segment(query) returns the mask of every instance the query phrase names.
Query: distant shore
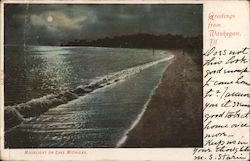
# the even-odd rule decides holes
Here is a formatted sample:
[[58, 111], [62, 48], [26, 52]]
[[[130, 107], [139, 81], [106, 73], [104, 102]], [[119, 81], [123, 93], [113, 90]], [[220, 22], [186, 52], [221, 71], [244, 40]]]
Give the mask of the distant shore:
[[202, 107], [203, 103], [202, 98], [202, 62], [198, 63], [195, 57], [199, 58], [201, 53], [190, 53], [175, 50], [170, 52], [176, 56], [172, 63], [166, 70], [163, 75], [160, 83], [154, 94], [152, 95], [145, 112], [135, 127], [127, 134], [127, 138], [119, 147], [203, 147], [203, 111]]
[[182, 35], [167, 34], [163, 34], [159, 35], [157, 34], [143, 33], [139, 33], [135, 34], [132, 34], [122, 35], [110, 37], [104, 37], [96, 39], [88, 40], [90, 39], [82, 39], [65, 42], [61, 43], [60, 46], [94, 46], [103, 47], [124, 48], [131, 48], [150, 49], [176, 49], [185, 48], [187, 49], [202, 48], [203, 41], [202, 40], [202, 35], [190, 37], [186, 37]]

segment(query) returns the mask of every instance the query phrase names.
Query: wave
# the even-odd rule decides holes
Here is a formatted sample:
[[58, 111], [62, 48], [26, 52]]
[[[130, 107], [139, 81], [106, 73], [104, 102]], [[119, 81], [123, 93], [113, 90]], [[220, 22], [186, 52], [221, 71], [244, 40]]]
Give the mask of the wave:
[[87, 85], [81, 85], [76, 88], [72, 90], [63, 92], [58, 94], [52, 94], [31, 100], [25, 103], [22, 103], [17, 105], [9, 106], [5, 106], [5, 130], [11, 129], [12, 128], [20, 124], [24, 121], [30, 119], [28, 118], [36, 117], [47, 111], [51, 108], [57, 107], [59, 105], [68, 103], [68, 102], [76, 99], [81, 96], [83, 96], [98, 89], [114, 84], [120, 81], [124, 80], [132, 75], [136, 74], [143, 70], [159, 63], [160, 63], [164, 62], [173, 58], [173, 54], [163, 59], [158, 60], [141, 65], [136, 66], [131, 68], [125, 69], [118, 72], [112, 73], [109, 74], [99, 78]]
[[[146, 111], [147, 108], [150, 101], [156, 90], [159, 86], [162, 80], [162, 75], [158, 83], [152, 91], [151, 90], [150, 97], [144, 105], [142, 111], [140, 113], [131, 125], [128, 130], [126, 130], [121, 139], [117, 142], [116, 146], [117, 148], [121, 148], [123, 145], [127, 140], [129, 134], [138, 124], [142, 118], [142, 117]], [[164, 67], [166, 68], [169, 66]], [[174, 58], [174, 56], [171, 57]]]

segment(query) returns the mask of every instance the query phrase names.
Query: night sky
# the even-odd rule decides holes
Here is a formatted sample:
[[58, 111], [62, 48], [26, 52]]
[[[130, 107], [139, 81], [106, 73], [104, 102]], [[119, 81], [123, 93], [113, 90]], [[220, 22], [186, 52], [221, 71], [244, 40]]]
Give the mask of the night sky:
[[95, 39], [105, 37], [110, 37], [118, 35], [122, 35], [140, 33], [163, 34], [179, 34], [185, 36], [195, 36], [202, 35], [202, 5], [187, 5], [175, 4], [155, 5], [146, 4], [128, 5], [89, 5], [83, 4], [79, 5], [65, 4], [32, 4], [28, 5], [24, 4], [5, 4], [5, 13], [4, 17], [5, 25], [5, 44], [17, 44], [38, 45], [58, 45], [64, 42], [80, 39]]

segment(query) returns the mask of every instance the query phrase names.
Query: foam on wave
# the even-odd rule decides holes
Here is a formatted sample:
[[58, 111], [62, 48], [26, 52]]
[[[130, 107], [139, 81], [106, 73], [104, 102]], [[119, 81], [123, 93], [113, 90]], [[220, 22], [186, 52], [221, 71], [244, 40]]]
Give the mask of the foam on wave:
[[6, 106], [5, 109], [5, 129], [7, 130], [13, 127], [18, 125], [24, 121], [28, 118], [34, 117], [38, 116], [47, 111], [51, 108], [57, 107], [58, 105], [65, 104], [70, 101], [76, 99], [80, 96], [82, 96], [91, 92], [95, 90], [115, 83], [119, 81], [124, 80], [130, 76], [139, 72], [156, 64], [169, 60], [173, 58], [173, 56], [169, 56], [169, 57], [159, 60], [140, 65], [130, 68], [117, 72], [109, 74], [98, 79], [94, 81], [88, 85], [83, 86], [81, 85], [76, 88], [73, 90], [57, 94], [52, 94], [31, 100], [27, 102], [12, 106]]

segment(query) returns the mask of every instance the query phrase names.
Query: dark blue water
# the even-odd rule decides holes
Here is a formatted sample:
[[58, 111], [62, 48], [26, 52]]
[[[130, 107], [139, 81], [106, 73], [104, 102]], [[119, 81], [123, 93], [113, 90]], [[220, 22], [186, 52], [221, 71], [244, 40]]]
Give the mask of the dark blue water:
[[[13, 148], [56, 147], [115, 147], [119, 141], [137, 118], [146, 103], [150, 97], [154, 89], [157, 85], [165, 68], [169, 65], [170, 61], [164, 61], [159, 63], [153, 64], [149, 66], [147, 62], [150, 62], [157, 57], [152, 56], [150, 52], [146, 50], [118, 49], [103, 49], [108, 51], [115, 50], [108, 54], [101, 59], [103, 60], [107, 60], [106, 56], [116, 55], [116, 60], [123, 60], [119, 63], [106, 61], [109, 65], [103, 67], [102, 72], [92, 66], [93, 70], [96, 70], [101, 73], [96, 77], [115, 71], [125, 70], [129, 68], [133, 69], [139, 66], [145, 68], [140, 68], [140, 72], [136, 72], [119, 81], [96, 90], [86, 95], [81, 96], [74, 100], [53, 108], [39, 116], [23, 122], [22, 124], [11, 130], [5, 133], [5, 147]], [[93, 55], [98, 60], [105, 54], [101, 52], [97, 54], [87, 54], [91, 57]], [[168, 56], [164, 54], [159, 54], [158, 59], [166, 57]], [[117, 64], [118, 67], [108, 68], [110, 64]], [[133, 50], [137, 56], [130, 60], [133, 54]], [[124, 56], [126, 50], [131, 56]], [[69, 82], [69, 87], [74, 86], [74, 83]], [[75, 50], [79, 52], [81, 49], [74, 49], [74, 48], [69, 51]], [[128, 63], [121, 64], [123, 61], [127, 61], [128, 58]], [[79, 62], [80, 67], [83, 64]], [[120, 50], [120, 54], [116, 53]], [[121, 55], [119, 59], [117, 55]], [[91, 48], [90, 50], [97, 50]], [[78, 62], [80, 60], [74, 60]], [[104, 70], [106, 68], [110, 70]], [[81, 74], [77, 74], [82, 77]], [[137, 57], [138, 61], [135, 60]]]
[[38, 98], [51, 93], [56, 93], [74, 88], [79, 85], [85, 85], [97, 78], [105, 75], [109, 73], [115, 72], [141, 64], [160, 59], [166, 56], [163, 52], [158, 51], [153, 55], [151, 50], [128, 49], [85, 47], [62, 47], [40, 46], [23, 47], [13, 46], [5, 46], [5, 105], [12, 105], [26, 102], [34, 98]]

